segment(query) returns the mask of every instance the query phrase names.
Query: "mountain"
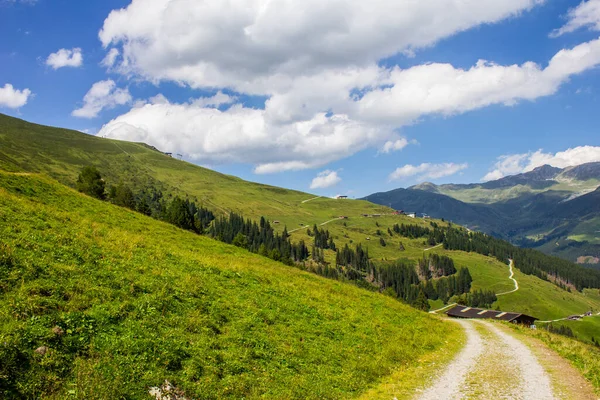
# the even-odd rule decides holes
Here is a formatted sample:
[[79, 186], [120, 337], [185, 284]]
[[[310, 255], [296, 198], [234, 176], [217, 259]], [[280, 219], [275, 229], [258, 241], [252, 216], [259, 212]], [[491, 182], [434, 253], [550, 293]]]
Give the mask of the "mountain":
[[[230, 216], [234, 212], [257, 223], [263, 217], [272, 222], [272, 229], [281, 235], [286, 228], [291, 242], [298, 243], [304, 241], [313, 255], [312, 245], [316, 240], [313, 227], [326, 231], [338, 249], [363, 247], [374, 266], [397, 268], [396, 263], [414, 269], [428, 254], [449, 257], [457, 268], [469, 268], [473, 290], [486, 290], [498, 293], [512, 291], [514, 283], [508, 279], [507, 252], [491, 256], [489, 251], [479, 250], [482, 254], [444, 248], [443, 230], [450, 229], [448, 222], [463, 223], [458, 219], [449, 218], [448, 214], [463, 215], [479, 220], [480, 225], [471, 227], [502, 236], [503, 232], [515, 228], [520, 218], [506, 216], [517, 206], [508, 204], [505, 209], [497, 209], [486, 203], [472, 204], [452, 198], [444, 194], [418, 190], [398, 190], [406, 199], [406, 208], [397, 203], [391, 204], [406, 211], [422, 212], [426, 203], [435, 205], [435, 212], [448, 221], [423, 219], [393, 214], [386, 199], [377, 200], [381, 205], [362, 200], [335, 200], [297, 191], [249, 182], [175, 159], [145, 144], [111, 140], [88, 135], [75, 131], [39, 125], [0, 115], [0, 169], [18, 177], [33, 173], [41, 179], [53, 179], [73, 189], [79, 173], [84, 166], [95, 165], [101, 173], [107, 186], [124, 184], [139, 193], [150, 188], [163, 194], [162, 200], [168, 204], [176, 196], [184, 197], [213, 212], [217, 218]], [[538, 262], [541, 267], [517, 263], [515, 272], [521, 288], [516, 294], [501, 297], [492, 305], [508, 311], [521, 309], [543, 319], [554, 319], [600, 307], [600, 302], [589, 288], [580, 293], [568, 279], [547, 274], [556, 274], [549, 267], [560, 264], [566, 276], [573, 277], [581, 288], [594, 287], [595, 276], [584, 268], [533, 252], [525, 257]], [[339, 267], [336, 251], [330, 247], [318, 252], [324, 264], [316, 268], [310, 259], [302, 268], [322, 275], [339, 278], [375, 291], [383, 291], [386, 287], [380, 282], [371, 282], [372, 277], [368, 272]], [[136, 228], [137, 236], [121, 235], [122, 225], [87, 232], [90, 236], [108, 235], [127, 248], [129, 242], [143, 239], [147, 234], [160, 235], [159, 231]], [[534, 213], [562, 198], [561, 191], [545, 192], [529, 191], [523, 210]], [[416, 296], [415, 287], [408, 293], [403, 293], [405, 285], [394, 285], [393, 276], [407, 276], [402, 274], [389, 274], [387, 293], [406, 301], [402, 296]], [[30, 187], [23, 182], [11, 192], [35, 198], [43, 195], [42, 185]], [[197, 245], [218, 250], [206, 255], [207, 259], [214, 260], [231, 251], [231, 247], [214, 247], [204, 238]], [[591, 341], [592, 334], [587, 322], [572, 326], [579, 338]], [[575, 197], [578, 213], [585, 212], [587, 195]], [[100, 207], [98, 212], [90, 212], [87, 226], [94, 227], [94, 218], [110, 211]], [[60, 214], [61, 206], [52, 202], [52, 209], [66, 222], [74, 217]], [[180, 264], [191, 265], [199, 261], [186, 255]], [[442, 307], [443, 299], [427, 301], [433, 307]], [[31, 221], [32, 227], [41, 229], [48, 226], [38, 221]], [[60, 195], [68, 204], [75, 199], [60, 191]], [[38, 253], [25, 253], [33, 261]], [[505, 242], [497, 248], [510, 249]], [[545, 196], [539, 200], [532, 197], [540, 194]], [[21, 213], [14, 220], [25, 218]], [[0, 214], [1, 219], [10, 213]], [[168, 254], [176, 254], [174, 248]]]
[[599, 198], [600, 182], [600, 163], [596, 162], [562, 169], [545, 165], [526, 173], [510, 176], [494, 181], [478, 184], [457, 184], [435, 185], [431, 183], [420, 184], [406, 189], [398, 189], [368, 196], [364, 199], [380, 204], [390, 205], [397, 209], [409, 209], [435, 217], [450, 220], [473, 229], [480, 230], [522, 246], [537, 248], [547, 253], [557, 255], [573, 261], [594, 260], [600, 255], [600, 204]]

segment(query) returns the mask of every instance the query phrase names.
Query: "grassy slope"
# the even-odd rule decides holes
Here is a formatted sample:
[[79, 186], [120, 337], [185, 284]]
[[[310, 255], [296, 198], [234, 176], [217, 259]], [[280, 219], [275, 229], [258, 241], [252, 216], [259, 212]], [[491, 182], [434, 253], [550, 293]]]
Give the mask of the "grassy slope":
[[[188, 194], [214, 210], [233, 210], [253, 218], [265, 217], [282, 222], [276, 226], [280, 231], [286, 224], [289, 230], [299, 229], [292, 234], [293, 240], [305, 239], [309, 244], [312, 240], [306, 235], [306, 225], [320, 224], [343, 215], [348, 216], [349, 220], [335, 220], [322, 227], [331, 231], [338, 245], [361, 243], [369, 249], [370, 256], [377, 260], [391, 260], [400, 258], [419, 259], [429, 246], [421, 239], [410, 239], [388, 235], [387, 230], [397, 223], [429, 225], [429, 221], [399, 216], [385, 215], [379, 218], [363, 218], [361, 214], [389, 214], [389, 209], [363, 201], [320, 198], [304, 203], [315, 196], [310, 194], [253, 183], [170, 158], [141, 144], [103, 139], [72, 131], [35, 125], [0, 114], [0, 170], [45, 172], [66, 184], [72, 185], [82, 165], [96, 164], [108, 178], [114, 182], [123, 177], [136, 180], [132, 184], [161, 186], [167, 193]], [[578, 294], [570, 294], [534, 277], [521, 275], [525, 286], [517, 293], [505, 296], [497, 303], [502, 309], [529, 312], [540, 318], [549, 319], [586, 311], [589, 303]], [[508, 279], [507, 266], [495, 260], [472, 253], [447, 252], [440, 248], [432, 250], [451, 256], [458, 267], [468, 266], [474, 278], [474, 287], [502, 292], [512, 289], [513, 285]], [[587, 338], [591, 336], [585, 332], [595, 329], [594, 323], [591, 329], [582, 324], [574, 328]], [[383, 248], [376, 233], [379, 228], [387, 245]], [[326, 258], [333, 262], [336, 253], [327, 251]], [[405, 251], [398, 251], [400, 242], [404, 245]], [[600, 309], [600, 299], [593, 305]]]
[[[355, 397], [402, 367], [415, 368], [418, 360], [440, 350], [446, 340], [462, 340], [459, 329], [389, 298], [291, 268], [82, 195], [41, 176], [0, 173], [0, 259], [2, 263], [0, 279], [0, 386], [6, 398], [12, 389], [32, 398], [146, 398], [147, 389], [168, 379], [194, 398], [346, 398]], [[45, 357], [33, 352], [40, 346], [50, 347]], [[50, 330], [58, 324], [66, 333], [61, 337]]]
[[302, 204], [303, 201], [316, 196], [306, 193], [249, 182], [171, 158], [143, 144], [105, 139], [69, 130], [36, 125], [0, 114], [0, 169], [17, 172], [43, 172], [72, 187], [82, 166], [93, 164], [97, 166], [109, 182], [115, 184], [121, 179], [128, 179], [130, 184], [140, 187], [152, 184], [167, 193], [188, 195], [215, 211], [235, 211], [256, 219], [265, 216], [282, 222], [281, 229], [286, 223], [291, 229], [301, 223], [310, 224], [319, 223], [346, 213], [375, 213], [390, 212], [387, 208], [363, 201], [338, 201], [330, 199], [321, 199]]
[[441, 186], [437, 192], [467, 203], [478, 203], [491, 204], [496, 202], [510, 200], [525, 194], [536, 193], [541, 193], [547, 191], [562, 191], [575, 194], [593, 190], [600, 185], [600, 181], [595, 179], [584, 181], [564, 181], [543, 189], [534, 189], [525, 185], [517, 185], [513, 187], [506, 188], [488, 189], [480, 187], [459, 189]]

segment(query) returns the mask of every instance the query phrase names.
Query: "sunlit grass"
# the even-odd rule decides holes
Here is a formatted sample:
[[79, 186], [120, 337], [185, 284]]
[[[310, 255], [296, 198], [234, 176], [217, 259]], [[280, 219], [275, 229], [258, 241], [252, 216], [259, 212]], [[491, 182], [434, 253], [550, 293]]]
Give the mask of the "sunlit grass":
[[[0, 278], [0, 384], [5, 398], [19, 394], [29, 398], [147, 398], [147, 390], [167, 379], [194, 398], [353, 398], [365, 392], [402, 368], [414, 369], [422, 358], [445, 351], [446, 342], [461, 338], [460, 329], [385, 296], [304, 272], [114, 206], [85, 197], [44, 178], [0, 173], [0, 234], [2, 238], [2, 274]], [[33, 351], [44, 345], [48, 349], [44, 356]], [[64, 333], [58, 335], [51, 330], [58, 325]]]

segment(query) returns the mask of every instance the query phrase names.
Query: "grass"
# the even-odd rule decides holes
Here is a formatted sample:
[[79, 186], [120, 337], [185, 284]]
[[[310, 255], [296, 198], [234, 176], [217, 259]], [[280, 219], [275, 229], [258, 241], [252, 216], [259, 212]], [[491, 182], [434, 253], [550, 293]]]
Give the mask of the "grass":
[[[275, 228], [280, 231], [286, 226], [290, 230], [299, 229], [291, 234], [294, 241], [302, 239], [312, 242], [306, 233], [306, 228], [332, 221], [322, 227], [331, 232], [338, 246], [363, 244], [374, 261], [386, 261], [404, 258], [416, 261], [424, 255], [429, 247], [423, 239], [410, 239], [388, 234], [387, 230], [397, 223], [429, 225], [431, 221], [391, 215], [391, 210], [365, 201], [318, 198], [305, 203], [301, 202], [316, 197], [311, 194], [249, 182], [171, 158], [143, 144], [103, 139], [74, 131], [32, 124], [0, 114], [0, 169], [17, 172], [42, 172], [72, 187], [82, 166], [92, 164], [98, 166], [110, 184], [124, 179], [133, 186], [142, 187], [150, 185], [160, 188], [168, 195], [180, 194], [191, 198], [218, 213], [235, 211], [254, 219], [264, 216], [272, 221], [281, 221]], [[587, 311], [588, 307], [600, 308], [600, 299], [589, 299], [579, 293], [569, 293], [537, 278], [520, 274], [517, 270], [517, 278], [522, 285], [520, 291], [502, 297], [495, 306], [507, 311], [518, 311], [532, 314], [543, 319], [553, 319]], [[457, 267], [468, 267], [474, 279], [473, 288], [493, 290], [497, 293], [512, 290], [513, 284], [508, 278], [508, 267], [502, 262], [473, 253], [467, 253], [436, 248], [428, 251], [447, 255], [453, 258]], [[586, 322], [573, 328], [583, 339], [589, 339], [597, 325], [593, 322]], [[593, 231], [597, 221], [592, 221], [583, 227], [581, 233]], [[333, 262], [336, 254], [328, 250], [325, 255], [328, 261]], [[378, 218], [364, 218], [361, 214], [383, 214]], [[386, 243], [385, 247], [379, 244], [378, 229]], [[581, 184], [573, 189], [582, 190]], [[399, 250], [401, 242], [405, 250]], [[339, 216], [348, 216], [342, 221]]]
[[500, 297], [496, 303], [502, 310], [514, 310], [537, 317], [543, 320], [549, 320], [563, 318], [573, 314], [581, 314], [592, 309], [600, 310], [600, 302], [597, 297], [589, 296], [576, 291], [568, 292], [550, 283], [533, 276], [526, 275], [515, 269], [515, 278], [519, 283], [519, 291]]
[[[361, 400], [374, 400], [378, 399], [387, 400], [396, 398], [401, 399], [413, 398], [418, 391], [425, 389], [431, 382], [439, 377], [441, 371], [453, 360], [456, 355], [464, 346], [466, 342], [466, 337], [462, 331], [463, 336], [459, 337], [448, 338], [442, 351], [425, 355], [418, 360], [417, 367], [409, 365], [401, 365], [389, 376], [384, 379], [383, 382], [365, 393], [358, 398]], [[452, 324], [454, 322], [447, 321]]]
[[[76, 193], [39, 175], [18, 175], [0, 172], [0, 272], [0, 387], [4, 398], [147, 398], [148, 387], [160, 385], [166, 378], [193, 398], [354, 398], [381, 384], [401, 370], [417, 368], [421, 359], [447, 352], [446, 343], [463, 338], [460, 328], [408, 307], [388, 297], [300, 271], [246, 252]], [[49, 349], [44, 356], [33, 351], [43, 346]], [[58, 326], [64, 333], [58, 334], [51, 330]]]
[[347, 200], [343, 201], [323, 198], [304, 203], [302, 201], [316, 197], [312, 194], [245, 181], [239, 178], [222, 174], [199, 166], [172, 158], [143, 144], [100, 138], [75, 131], [33, 124], [0, 114], [0, 169], [13, 172], [42, 172], [67, 185], [73, 187], [78, 174], [84, 165], [96, 165], [109, 184], [116, 184], [121, 180], [137, 189], [151, 185], [160, 189], [167, 195], [182, 195], [193, 199], [218, 213], [234, 211], [251, 218], [258, 219], [262, 216], [281, 222], [280, 226], [297, 227], [299, 223], [318, 224], [346, 213], [356, 215], [363, 213], [389, 213], [390, 209], [364, 201]]

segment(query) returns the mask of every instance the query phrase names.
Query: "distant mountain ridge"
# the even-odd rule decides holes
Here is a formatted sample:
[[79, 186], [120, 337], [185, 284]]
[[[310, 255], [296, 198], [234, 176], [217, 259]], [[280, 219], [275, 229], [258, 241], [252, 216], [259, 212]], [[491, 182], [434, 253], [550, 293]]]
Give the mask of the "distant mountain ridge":
[[537, 248], [547, 253], [558, 255], [573, 261], [582, 256], [600, 257], [600, 161], [566, 168], [558, 168], [547, 165], [538, 167], [531, 171], [483, 183], [437, 185], [427, 182], [404, 189], [398, 189], [365, 197], [366, 200], [400, 209], [427, 214], [435, 218], [443, 218], [509, 240], [518, 245]]

